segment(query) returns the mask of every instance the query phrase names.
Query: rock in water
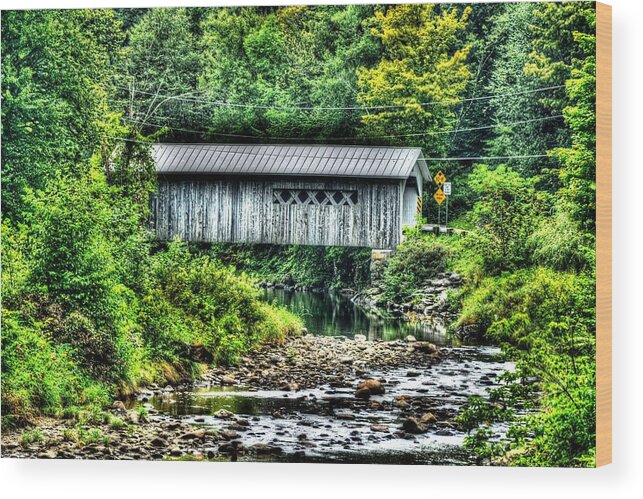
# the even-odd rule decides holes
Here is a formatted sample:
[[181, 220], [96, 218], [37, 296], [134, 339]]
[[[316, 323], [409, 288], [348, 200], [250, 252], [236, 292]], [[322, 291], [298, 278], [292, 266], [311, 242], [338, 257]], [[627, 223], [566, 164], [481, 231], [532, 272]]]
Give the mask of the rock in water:
[[236, 415], [235, 414], [228, 410], [224, 409], [220, 409], [213, 414], [214, 417], [222, 419], [228, 419], [232, 418]]
[[361, 389], [357, 389], [355, 393], [355, 397], [358, 398], [367, 399], [369, 398], [371, 394], [369, 389], [367, 388], [363, 388]]
[[427, 412], [420, 419], [420, 423], [425, 425], [429, 425], [435, 423], [437, 420], [433, 413]]
[[355, 392], [355, 396], [359, 398], [367, 398], [373, 395], [380, 395], [385, 393], [385, 389], [383, 383], [377, 380], [373, 379], [368, 379], [361, 382], [357, 387], [357, 391]]
[[191, 440], [204, 439], [206, 435], [206, 430], [204, 429], [196, 429], [198, 430], [191, 431], [181, 435], [179, 438], [183, 440]]
[[403, 422], [402, 427], [403, 430], [408, 433], [418, 434], [423, 433], [427, 431], [427, 426], [421, 423], [414, 417], [409, 417]]
[[438, 348], [433, 344], [429, 342], [418, 342], [414, 343], [413, 348], [417, 351], [419, 351], [425, 353], [433, 354], [438, 352]]
[[264, 455], [273, 454], [283, 454], [283, 449], [277, 446], [268, 444], [261, 443], [257, 443], [249, 447], [250, 451], [256, 454]]
[[219, 434], [223, 439], [228, 440], [233, 440], [237, 438], [238, 438], [238, 434], [236, 431], [232, 430], [225, 430], [219, 433]]

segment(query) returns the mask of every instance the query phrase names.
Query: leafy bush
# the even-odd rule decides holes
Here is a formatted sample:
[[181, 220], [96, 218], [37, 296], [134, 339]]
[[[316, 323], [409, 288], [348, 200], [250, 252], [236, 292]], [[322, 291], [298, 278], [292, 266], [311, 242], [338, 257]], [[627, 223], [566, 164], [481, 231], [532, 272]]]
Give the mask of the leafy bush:
[[559, 271], [581, 270], [594, 262], [593, 251], [589, 246], [588, 236], [580, 231], [578, 226], [564, 210], [558, 210], [554, 216], [542, 220], [537, 228], [527, 241], [528, 248], [532, 253], [533, 260], [540, 265], [545, 265]]
[[[253, 345], [267, 337], [275, 339], [293, 331], [296, 320], [288, 312], [272, 310], [258, 300], [258, 290], [248, 277], [235, 275], [232, 268], [226, 266], [206, 255], [196, 256], [191, 254], [186, 244], [177, 241], [170, 244], [166, 252], [158, 253], [154, 256], [153, 272], [159, 287], [154, 297], [145, 301], [154, 307], [165, 307], [173, 317], [172, 309], [180, 310], [182, 317], [181, 322], [159, 324], [158, 319], [153, 330], [146, 326], [145, 336], [149, 339], [152, 334], [156, 340], [170, 344], [169, 351], [192, 345], [196, 342], [204, 347], [216, 361], [233, 362]], [[161, 317], [157, 314], [147, 314], [150, 319]], [[198, 330], [198, 338], [189, 332]], [[156, 299], [156, 303], [149, 302]]]
[[261, 303], [254, 282], [206, 255], [191, 254], [185, 244], [176, 243], [152, 255], [146, 229], [140, 227], [137, 212], [130, 213], [131, 198], [120, 195], [119, 187], [107, 185], [104, 176], [93, 170], [91, 176], [71, 182], [64, 179], [52, 184], [43, 192], [31, 192], [25, 201], [30, 210], [25, 216], [30, 225], [14, 226], [4, 221], [2, 237], [3, 254], [2, 287], [4, 302], [2, 335], [3, 343], [3, 380], [2, 403], [6, 413], [21, 421], [39, 413], [63, 415], [75, 413], [75, 406], [107, 403], [114, 392], [129, 393], [140, 383], [155, 380], [159, 382], [188, 379], [202, 373], [202, 363], [233, 362], [243, 353], [263, 339], [278, 341], [302, 325], [293, 315]]
[[18, 313], [4, 309], [2, 316], [2, 408], [3, 414], [13, 415], [18, 421], [29, 420], [32, 416], [40, 412], [50, 415], [61, 415], [64, 408], [70, 406], [94, 404], [101, 405], [109, 402], [109, 390], [105, 385], [93, 380], [83, 372], [74, 360], [74, 349], [68, 344], [55, 345], [50, 342], [37, 323], [23, 317]]
[[526, 240], [532, 231], [539, 215], [539, 200], [534, 189], [534, 179], [524, 178], [508, 167], [501, 165], [492, 170], [486, 165], [476, 165], [468, 180], [469, 184], [479, 199], [474, 206], [471, 218], [476, 229], [464, 240], [469, 251], [479, 256], [482, 260], [484, 268], [488, 273], [497, 274], [506, 270], [512, 270], [527, 262]]
[[404, 298], [418, 289], [430, 279], [447, 269], [452, 256], [452, 251], [447, 245], [439, 241], [434, 235], [408, 238], [401, 244], [387, 262], [384, 272], [383, 284], [385, 296], [391, 300]]
[[290, 246], [260, 245], [214, 244], [211, 250], [212, 256], [247, 273], [260, 280], [292, 284], [333, 288], [360, 288], [368, 284], [370, 276], [370, 265], [371, 249], [365, 248]]

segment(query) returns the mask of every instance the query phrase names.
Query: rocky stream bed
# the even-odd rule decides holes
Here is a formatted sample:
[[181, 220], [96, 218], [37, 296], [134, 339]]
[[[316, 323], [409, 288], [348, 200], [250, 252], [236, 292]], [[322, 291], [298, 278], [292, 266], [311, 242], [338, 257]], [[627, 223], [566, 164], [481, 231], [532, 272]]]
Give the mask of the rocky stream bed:
[[214, 367], [196, 384], [171, 387], [150, 386], [133, 400], [115, 402], [110, 412], [128, 423], [119, 427], [98, 422], [87, 426], [86, 431], [100, 430], [101, 438], [89, 443], [80, 443], [70, 436], [70, 430], [78, 424], [62, 419], [44, 419], [38, 422], [41, 439], [26, 444], [19, 433], [5, 432], [1, 438], [4, 457], [107, 459], [171, 459], [248, 460], [431, 464], [472, 464], [474, 459], [462, 450], [463, 434], [453, 420], [469, 395], [486, 395], [486, 390], [494, 386], [499, 375], [512, 366], [498, 358], [499, 351], [489, 347], [445, 347], [411, 337], [392, 341], [369, 341], [361, 333], [353, 337], [305, 335], [288, 339], [283, 345], [266, 345], [241, 360], [237, 367]]

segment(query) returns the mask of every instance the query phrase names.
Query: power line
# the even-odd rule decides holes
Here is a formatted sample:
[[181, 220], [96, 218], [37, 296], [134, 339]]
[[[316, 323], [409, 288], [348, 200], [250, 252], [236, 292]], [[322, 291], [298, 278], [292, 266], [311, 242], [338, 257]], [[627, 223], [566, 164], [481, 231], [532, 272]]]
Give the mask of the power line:
[[438, 100], [426, 102], [402, 104], [396, 105], [358, 106], [349, 106], [345, 107], [333, 106], [284, 106], [232, 103], [220, 100], [213, 100], [194, 97], [188, 97], [177, 95], [163, 94], [138, 90], [133, 90], [123, 86], [114, 85], [115, 88], [126, 90], [131, 90], [135, 95], [136, 93], [172, 100], [209, 104], [221, 107], [257, 109], [266, 110], [288, 110], [292, 111], [303, 110], [369, 110], [392, 109], [402, 109], [412, 106], [455, 105], [467, 102], [482, 100], [488, 100], [501, 97], [506, 97], [529, 94], [564, 88], [566, 85], [556, 85], [521, 91], [512, 92], [475, 97], [464, 98], [451, 100]]
[[427, 161], [454, 161], [477, 160], [487, 160], [510, 159], [517, 159], [536, 158], [551, 157], [546, 154], [535, 154], [533, 155], [525, 155], [503, 156], [483, 156], [471, 157], [467, 156], [459, 157], [425, 157], [424, 159]]
[[[531, 155], [495, 156], [473, 156], [451, 157], [421, 157], [426, 161], [458, 161], [481, 160], [519, 159], [534, 158], [542, 158], [551, 157], [547, 154], [534, 154]], [[289, 157], [299, 157], [299, 154], [269, 154], [254, 152], [238, 151], [222, 150], [220, 154], [231, 154], [266, 157], [278, 157], [282, 158]], [[156, 144], [144, 140], [130, 139], [123, 137], [105, 135], [102, 137], [123, 142], [139, 143], [141, 144], [152, 145]], [[173, 145], [179, 145], [185, 148], [193, 150], [206, 148], [213, 149], [220, 146], [215, 146], [206, 143], [202, 144], [195, 144], [173, 143]], [[327, 159], [338, 159], [345, 160], [351, 158], [335, 156], [323, 156]], [[294, 144], [292, 147], [296, 147]], [[404, 148], [409, 149], [409, 147]]]
[[524, 124], [549, 120], [563, 118], [563, 114], [517, 121], [508, 123], [465, 128], [404, 134], [397, 134], [370, 136], [356, 138], [344, 137], [323, 137], [313, 138], [307, 137], [261, 136], [242, 134], [233, 134], [229, 133], [204, 131], [175, 127], [126, 118], [121, 118], [125, 121], [132, 123], [159, 128], [167, 128], [173, 131], [177, 131], [202, 135], [213, 135], [238, 138], [244, 138], [268, 140], [300, 141], [341, 140], [364, 140], [381, 139], [430, 136], [482, 130], [514, 126]]

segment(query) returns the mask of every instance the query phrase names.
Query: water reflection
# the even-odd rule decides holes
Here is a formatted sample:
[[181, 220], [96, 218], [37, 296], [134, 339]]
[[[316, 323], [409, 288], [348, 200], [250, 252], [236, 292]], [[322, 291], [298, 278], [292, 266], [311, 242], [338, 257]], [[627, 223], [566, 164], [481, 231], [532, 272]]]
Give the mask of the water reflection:
[[302, 318], [309, 331], [314, 334], [352, 337], [356, 334], [363, 334], [370, 340], [390, 340], [401, 339], [409, 335], [413, 335], [419, 340], [424, 340], [443, 345], [452, 344], [452, 339], [446, 335], [444, 326], [440, 324], [412, 323], [399, 318], [384, 318], [368, 313], [362, 308], [357, 306], [348, 298], [336, 292], [318, 293], [306, 291], [290, 291], [272, 288], [263, 290], [263, 298], [268, 302], [284, 306]]

